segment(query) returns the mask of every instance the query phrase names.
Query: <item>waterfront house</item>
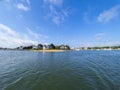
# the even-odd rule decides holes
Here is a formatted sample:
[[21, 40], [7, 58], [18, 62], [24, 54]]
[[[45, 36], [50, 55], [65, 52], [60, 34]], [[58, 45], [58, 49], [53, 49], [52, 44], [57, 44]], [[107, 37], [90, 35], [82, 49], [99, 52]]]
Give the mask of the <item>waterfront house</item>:
[[43, 50], [46, 50], [46, 45], [43, 45]]
[[69, 50], [69, 46], [65, 45], [61, 45], [60, 48], [62, 50]]
[[54, 44], [51, 44], [47, 45], [43, 45], [43, 50], [55, 49], [55, 48]]
[[65, 46], [63, 45], [61, 45], [60, 48], [61, 50], [65, 50]]
[[22, 50], [23, 50], [23, 48], [25, 47], [21, 46], [17, 49]]
[[43, 45], [42, 44], [38, 44], [38, 49], [43, 49]]
[[50, 47], [49, 45], [43, 45], [43, 50], [47, 50], [51, 48]]
[[36, 49], [34, 50], [38, 49], [38, 46], [34, 45], [32, 45], [32, 49]]

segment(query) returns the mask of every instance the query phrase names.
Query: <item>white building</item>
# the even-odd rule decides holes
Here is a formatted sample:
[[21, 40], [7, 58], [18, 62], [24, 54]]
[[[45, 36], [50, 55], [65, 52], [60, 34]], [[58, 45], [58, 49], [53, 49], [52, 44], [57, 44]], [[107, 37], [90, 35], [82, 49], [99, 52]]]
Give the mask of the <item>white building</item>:
[[32, 48], [33, 49], [38, 49], [38, 46], [33, 45]]

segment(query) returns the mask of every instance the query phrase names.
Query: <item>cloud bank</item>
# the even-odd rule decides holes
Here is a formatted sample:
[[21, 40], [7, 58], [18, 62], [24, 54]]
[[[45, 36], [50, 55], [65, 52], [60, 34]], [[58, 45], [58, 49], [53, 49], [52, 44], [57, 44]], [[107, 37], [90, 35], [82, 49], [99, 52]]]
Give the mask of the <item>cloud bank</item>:
[[31, 31], [27, 32], [29, 33], [23, 34], [24, 33], [21, 34], [12, 29], [6, 25], [1, 23], [0, 24], [0, 47], [8, 47], [8, 48], [12, 47], [16, 47], [22, 45], [28, 45], [37, 44], [40, 42], [37, 40], [33, 40], [30, 38], [39, 38], [39, 34], [35, 33], [34, 33]]
[[101, 22], [108, 22], [116, 18], [116, 16], [117, 18], [120, 13], [120, 5], [117, 5], [113, 7], [108, 10], [105, 11], [99, 14], [99, 16], [97, 18], [98, 21]]

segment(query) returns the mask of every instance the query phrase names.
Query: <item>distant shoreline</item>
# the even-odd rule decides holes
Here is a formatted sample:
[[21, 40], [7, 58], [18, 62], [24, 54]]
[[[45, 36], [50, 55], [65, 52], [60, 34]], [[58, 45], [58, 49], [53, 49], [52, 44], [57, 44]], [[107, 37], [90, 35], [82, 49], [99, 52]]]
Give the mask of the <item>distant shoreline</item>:
[[31, 50], [29, 51], [40, 52], [64, 52], [69, 50]]

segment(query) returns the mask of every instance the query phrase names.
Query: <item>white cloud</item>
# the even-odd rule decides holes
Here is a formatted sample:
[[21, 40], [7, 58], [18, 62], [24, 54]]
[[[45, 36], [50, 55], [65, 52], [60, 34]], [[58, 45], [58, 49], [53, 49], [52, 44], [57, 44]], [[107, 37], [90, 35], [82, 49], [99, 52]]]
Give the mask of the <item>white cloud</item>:
[[18, 2], [22, 2], [22, 3], [30, 5], [31, 4], [31, 0], [18, 0]]
[[53, 20], [51, 21], [57, 25], [61, 24], [62, 23], [66, 20], [67, 17], [69, 17], [69, 8], [65, 9], [62, 9], [62, 8], [59, 10], [55, 7], [53, 5], [49, 5], [48, 9], [49, 7], [49, 11], [46, 17], [50, 19], [51, 20]]
[[49, 0], [50, 2], [51, 3], [55, 5], [62, 5], [63, 4], [63, 0]]
[[120, 5], [119, 5], [112, 7], [112, 8], [101, 13], [97, 18], [99, 22], [108, 22], [114, 19], [119, 15], [120, 11]]
[[60, 21], [60, 17], [58, 16], [54, 16], [52, 21], [56, 24], [59, 25]]
[[58, 25], [62, 23], [66, 20], [67, 17], [69, 17], [69, 8], [64, 8], [63, 6], [63, 2], [64, 4], [63, 0], [43, 0], [45, 5], [44, 4], [45, 8], [46, 10], [47, 8], [48, 12], [46, 16], [45, 15], [46, 18], [51, 20], [54, 24]]
[[[27, 35], [28, 33], [29, 37], [33, 37], [37, 40], [42, 39], [40, 38], [44, 39], [48, 39], [49, 37], [45, 35], [40, 34], [35, 32], [29, 28], [27, 28], [27, 33], [28, 31]], [[26, 37], [28, 36], [26, 35], [25, 35]]]
[[26, 6], [21, 3], [19, 3], [16, 5], [18, 9], [26, 11], [29, 11], [30, 9], [30, 8]]
[[29, 6], [31, 2], [29, 1], [31, 0], [26, 0], [26, 1]]
[[36, 41], [24, 39], [14, 37], [4, 36], [0, 36], [0, 43], [1, 43], [5, 46], [3, 46], [0, 44], [1, 47], [5, 47], [12, 48], [19, 46], [23, 46], [35, 44], [38, 44], [38, 42]]
[[12, 36], [17, 36], [18, 34], [10, 28], [5, 25], [0, 23], [0, 31], [4, 33], [8, 34]]
[[104, 39], [106, 35], [105, 33], [99, 33], [94, 36], [95, 40], [100, 41]]
[[120, 41], [114, 41], [106, 43], [106, 45], [115, 46], [119, 45], [118, 46], [120, 45]]
[[53, 12], [52, 17], [51, 17], [53, 22], [58, 25], [64, 22], [69, 15], [69, 14], [68, 10], [62, 10], [59, 12]]
[[45, 3], [48, 3], [54, 5], [59, 6], [63, 5], [63, 0], [44, 0]]
[[87, 9], [83, 14], [83, 20], [88, 24], [93, 24], [94, 20], [94, 16], [92, 15], [94, 11], [94, 8], [93, 7], [89, 7], [89, 5]]
[[[31, 30], [30, 30], [26, 33], [19, 33], [7, 26], [1, 23], [0, 24], [0, 47], [15, 47], [23, 45], [23, 46], [26, 45], [38, 44], [40, 40], [37, 40], [38, 36], [39, 37], [37, 33], [36, 33]], [[45, 39], [45, 36], [40, 36], [41, 39]]]
[[30, 37], [35, 37], [35, 39], [39, 39], [40, 38], [39, 34], [34, 32], [28, 28], [27, 27], [28, 34], [32, 36]]
[[31, 4], [30, 0], [2, 0], [5, 1], [4, 5], [5, 3], [5, 8], [9, 9], [7, 10], [11, 10], [15, 8], [16, 8], [20, 10], [27, 11], [31, 10], [30, 6], [31, 8]]

